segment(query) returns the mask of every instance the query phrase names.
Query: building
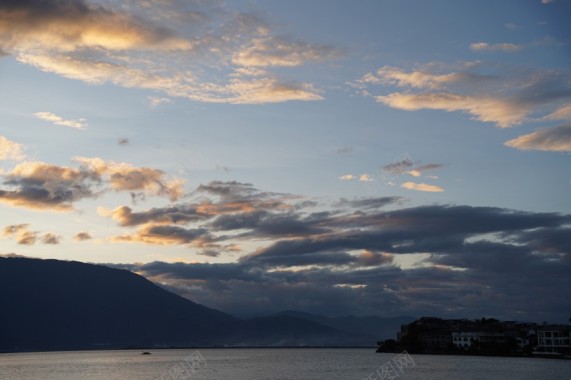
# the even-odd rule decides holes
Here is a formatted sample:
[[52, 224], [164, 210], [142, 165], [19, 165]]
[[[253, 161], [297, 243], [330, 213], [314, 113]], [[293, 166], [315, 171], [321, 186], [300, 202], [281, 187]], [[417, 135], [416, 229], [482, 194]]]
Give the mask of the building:
[[538, 329], [537, 334], [537, 345], [535, 353], [542, 354], [566, 354], [571, 353], [571, 330], [570, 326], [556, 325], [547, 325]]
[[466, 332], [460, 331], [458, 332], [452, 332], [452, 343], [457, 347], [463, 349], [469, 349], [472, 345], [474, 343], [480, 339], [478, 332]]

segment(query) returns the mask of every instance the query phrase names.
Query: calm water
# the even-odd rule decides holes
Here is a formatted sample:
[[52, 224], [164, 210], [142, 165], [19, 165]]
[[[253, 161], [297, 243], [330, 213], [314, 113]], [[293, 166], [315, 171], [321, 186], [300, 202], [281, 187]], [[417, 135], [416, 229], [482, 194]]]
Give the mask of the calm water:
[[[250, 380], [261, 379], [282, 380], [305, 379], [349, 379], [362, 380], [370, 375], [370, 379], [383, 379], [378, 374], [372, 375], [381, 368], [398, 371], [398, 380], [415, 379], [431, 380], [452, 379], [520, 380], [535, 379], [571, 379], [571, 361], [543, 359], [440, 356], [411, 356], [415, 363], [406, 362], [398, 368], [393, 354], [377, 354], [371, 349], [202, 349], [198, 351], [204, 360], [199, 362], [192, 377], [179, 377], [174, 379], [199, 379]], [[100, 379], [104, 380], [121, 379], [167, 379], [167, 372], [182, 364], [189, 365], [189, 355], [196, 354], [196, 350], [153, 350], [151, 355], [140, 356], [140, 351], [107, 351], [0, 354], [0, 379], [33, 380]]]

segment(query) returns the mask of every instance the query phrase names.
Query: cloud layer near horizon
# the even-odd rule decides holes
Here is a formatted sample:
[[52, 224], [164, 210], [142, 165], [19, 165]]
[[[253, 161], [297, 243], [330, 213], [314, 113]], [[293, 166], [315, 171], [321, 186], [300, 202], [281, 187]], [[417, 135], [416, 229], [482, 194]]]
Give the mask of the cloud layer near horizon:
[[[196, 192], [208, 197], [167, 207], [136, 211], [126, 206], [104, 213], [126, 228], [136, 230], [113, 240], [156, 245], [185, 245], [206, 255], [232, 258], [232, 262], [215, 264], [154, 262], [146, 264], [114, 265], [135, 271], [197, 302], [242, 315], [278, 312], [287, 308], [334, 315], [344, 314], [348, 310], [358, 315], [440, 314], [456, 316], [492, 315], [496, 317], [539, 320], [558, 318], [559, 312], [571, 306], [567, 298], [556, 296], [561, 289], [568, 289], [571, 283], [567, 274], [571, 268], [571, 248], [565, 236], [570, 234], [571, 216], [554, 213], [535, 213], [491, 207], [439, 205], [402, 208], [403, 199], [396, 197], [343, 199], [331, 205], [322, 205], [289, 195], [261, 192], [249, 184], [217, 181], [199, 187]], [[544, 279], [540, 282], [533, 280], [540, 272]]]

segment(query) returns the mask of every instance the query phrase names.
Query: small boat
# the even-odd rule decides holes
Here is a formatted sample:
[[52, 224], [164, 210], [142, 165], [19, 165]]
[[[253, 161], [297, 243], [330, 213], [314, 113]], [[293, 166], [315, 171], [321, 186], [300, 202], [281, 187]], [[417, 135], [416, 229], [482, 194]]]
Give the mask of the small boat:
[[151, 353], [146, 351], [144, 352], [142, 352], [141, 355], [151, 355]]

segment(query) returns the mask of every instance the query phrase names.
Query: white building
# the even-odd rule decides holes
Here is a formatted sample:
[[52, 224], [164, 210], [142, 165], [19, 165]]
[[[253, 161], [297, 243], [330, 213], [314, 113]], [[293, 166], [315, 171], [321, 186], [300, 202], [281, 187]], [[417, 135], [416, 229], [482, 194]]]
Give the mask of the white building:
[[480, 334], [477, 332], [452, 332], [452, 342], [457, 348], [467, 349], [471, 347], [473, 343], [480, 340]]
[[537, 331], [537, 336], [538, 342], [537, 351], [540, 353], [562, 353], [571, 352], [571, 329], [567, 326], [560, 326], [555, 325], [551, 326], [544, 326]]

